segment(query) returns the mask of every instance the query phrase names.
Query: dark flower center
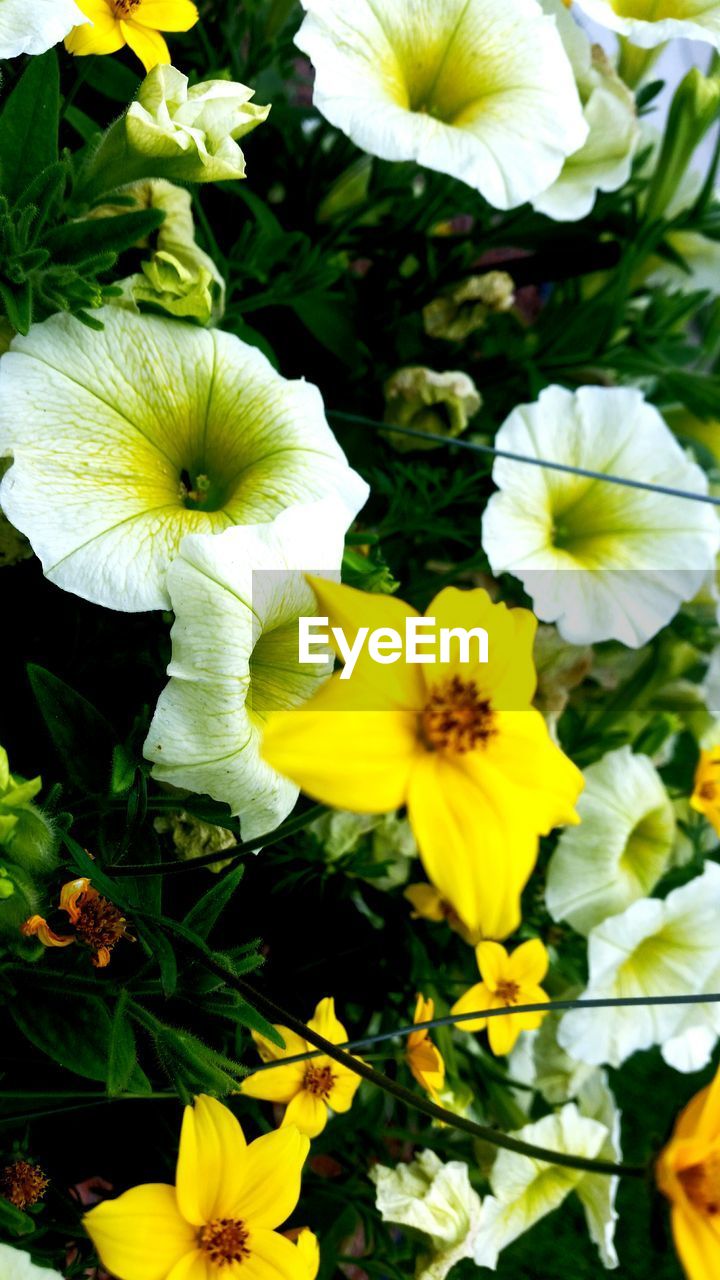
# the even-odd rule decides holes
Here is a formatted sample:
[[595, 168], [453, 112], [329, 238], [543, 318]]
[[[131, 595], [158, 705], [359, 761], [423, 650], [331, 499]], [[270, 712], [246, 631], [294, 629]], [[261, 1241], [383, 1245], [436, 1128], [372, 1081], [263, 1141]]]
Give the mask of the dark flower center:
[[42, 1199], [48, 1184], [48, 1180], [39, 1167], [21, 1159], [5, 1167], [0, 1173], [0, 1195], [16, 1207], [22, 1210], [35, 1204]]
[[435, 687], [421, 716], [421, 736], [428, 750], [440, 750], [464, 754], [490, 738], [495, 731], [493, 725], [493, 714], [490, 701], [481, 695], [474, 681], [454, 676]]
[[239, 1262], [248, 1257], [250, 1253], [248, 1246], [248, 1232], [242, 1220], [219, 1218], [201, 1228], [198, 1238], [199, 1247], [214, 1265], [222, 1267], [233, 1262]]
[[334, 1075], [331, 1067], [327, 1066], [320, 1067], [310, 1064], [306, 1069], [303, 1081], [303, 1089], [311, 1094], [324, 1100], [328, 1099], [334, 1083]]

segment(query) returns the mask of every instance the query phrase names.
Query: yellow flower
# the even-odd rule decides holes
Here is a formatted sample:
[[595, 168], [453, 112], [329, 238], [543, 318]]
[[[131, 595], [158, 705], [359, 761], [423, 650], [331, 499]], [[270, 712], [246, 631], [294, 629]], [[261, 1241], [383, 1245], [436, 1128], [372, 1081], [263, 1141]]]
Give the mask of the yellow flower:
[[720, 744], [708, 750], [701, 750], [700, 759], [695, 773], [694, 788], [690, 801], [691, 808], [704, 815], [720, 836]]
[[310, 1229], [305, 1227], [285, 1233], [289, 1239], [294, 1240], [297, 1252], [302, 1260], [304, 1268], [303, 1280], [316, 1280], [320, 1264], [320, 1252], [318, 1239]]
[[[413, 1076], [433, 1100], [437, 1102], [445, 1081], [445, 1065], [441, 1053], [431, 1041], [427, 1027], [410, 1034], [408, 1038], [406, 1059]], [[413, 1021], [416, 1023], [430, 1021], [434, 1015], [434, 1002], [431, 998], [425, 999], [422, 994], [418, 994]]]
[[676, 1249], [689, 1280], [716, 1280], [720, 1272], [720, 1071], [712, 1084], [697, 1094], [679, 1116], [671, 1140], [661, 1154], [656, 1169], [658, 1185], [672, 1203], [671, 1221]]
[[[485, 629], [488, 634], [488, 662], [478, 663], [477, 643], [469, 643], [469, 653], [427, 665], [401, 662], [381, 666], [366, 652], [359, 657], [349, 681], [336, 674], [304, 706], [268, 717], [262, 753], [275, 768], [321, 802], [358, 812], [386, 813], [405, 805], [427, 876], [473, 937], [506, 937], [520, 921], [520, 894], [536, 862], [538, 837], [559, 824], [579, 821], [573, 807], [582, 786], [582, 775], [550, 739], [543, 717], [530, 705], [537, 681], [531, 653], [537, 621], [529, 611], [492, 603], [486, 591], [445, 588], [431, 603], [424, 617], [434, 619], [436, 629]], [[359, 628], [403, 633], [417, 612], [400, 600], [312, 579], [322, 613], [343, 630], [347, 644], [354, 644]]]
[[[514, 1006], [547, 1002], [549, 998], [538, 984], [544, 979], [548, 966], [548, 955], [540, 939], [533, 939], [519, 946], [511, 955], [497, 942], [481, 942], [476, 949], [478, 965], [483, 981], [469, 989], [452, 1007], [452, 1014], [470, 1013], [475, 1010], [510, 1008]], [[505, 1055], [511, 1052], [522, 1030], [538, 1030], [545, 1015], [539, 1012], [473, 1019], [458, 1023], [458, 1029], [469, 1032], [487, 1029], [490, 1046], [495, 1055]]]
[[[357, 1074], [326, 1056], [319, 1055], [309, 1060], [282, 1065], [283, 1058], [313, 1052], [313, 1045], [286, 1027], [277, 1026], [286, 1046], [281, 1049], [254, 1031], [253, 1036], [263, 1062], [277, 1061], [280, 1065], [250, 1075], [241, 1081], [240, 1090], [242, 1094], [267, 1101], [287, 1104], [281, 1127], [293, 1125], [310, 1138], [317, 1136], [324, 1129], [328, 1119], [328, 1111], [343, 1113], [349, 1110], [360, 1082]], [[308, 1027], [334, 1044], [345, 1044], [348, 1039], [346, 1029], [336, 1018], [333, 998], [325, 998], [319, 1002]]]
[[65, 47], [70, 53], [81, 56], [91, 54], [107, 54], [115, 52], [128, 45], [138, 57], [148, 72], [159, 63], [169, 64], [171, 60], [167, 45], [160, 31], [183, 32], [195, 25], [199, 16], [196, 6], [189, 0], [78, 0], [78, 6], [91, 22], [73, 28], [65, 41]]
[[292, 1213], [299, 1199], [301, 1172], [309, 1147], [308, 1140], [292, 1127], [266, 1134], [247, 1145], [240, 1125], [229, 1109], [210, 1097], [200, 1095], [193, 1106], [186, 1106], [181, 1135], [175, 1185], [152, 1184], [135, 1187], [115, 1199], [97, 1205], [83, 1219], [104, 1267], [120, 1280], [230, 1280], [240, 1273], [240, 1263], [250, 1280], [307, 1280], [308, 1262], [297, 1246], [276, 1230]]

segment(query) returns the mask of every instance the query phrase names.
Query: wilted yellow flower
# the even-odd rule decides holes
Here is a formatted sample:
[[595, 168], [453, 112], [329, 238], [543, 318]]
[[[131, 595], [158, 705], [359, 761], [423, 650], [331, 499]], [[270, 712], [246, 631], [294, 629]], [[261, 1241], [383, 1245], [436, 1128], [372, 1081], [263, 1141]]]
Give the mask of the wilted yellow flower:
[[[467, 374], [458, 371], [438, 372], [420, 366], [403, 368], [397, 371], [386, 381], [384, 389], [386, 404], [384, 419], [387, 423], [406, 427], [433, 435], [455, 438], [464, 431], [470, 419], [480, 408], [482, 400], [473, 380]], [[394, 448], [401, 452], [417, 449], [428, 450], [439, 447], [439, 443], [388, 431], [387, 437]]]
[[484, 327], [490, 314], [509, 311], [515, 303], [515, 287], [511, 276], [504, 271], [492, 270], [480, 275], [470, 277], [427, 304], [423, 310], [424, 329], [429, 336], [456, 342], [461, 342], [475, 331]]
[[720, 1273], [720, 1233], [718, 1226], [720, 1211], [720, 1071], [711, 1085], [697, 1094], [679, 1116], [671, 1139], [659, 1158], [656, 1170], [658, 1185], [672, 1203], [672, 1229], [677, 1252], [689, 1280], [715, 1280]]
[[[314, 1051], [314, 1046], [285, 1026], [277, 1026], [286, 1046], [281, 1049], [258, 1033], [252, 1033], [263, 1062], [278, 1062], [277, 1066], [252, 1074], [241, 1081], [240, 1093], [267, 1101], [287, 1104], [282, 1126], [294, 1125], [310, 1138], [317, 1136], [326, 1126], [329, 1110], [341, 1114], [349, 1110], [361, 1079], [356, 1073], [325, 1055], [318, 1055], [306, 1061], [283, 1065], [283, 1059]], [[345, 1044], [348, 1039], [345, 1027], [336, 1019], [333, 998], [325, 998], [319, 1002], [308, 1027], [334, 1044]]]
[[160, 63], [169, 64], [171, 60], [167, 45], [160, 32], [181, 32], [189, 30], [199, 19], [197, 8], [190, 0], [78, 0], [78, 6], [90, 21], [80, 26], [75, 26], [65, 40], [66, 49], [74, 55], [110, 54], [128, 45], [138, 57], [147, 71]]
[[701, 750], [700, 758], [695, 774], [694, 787], [690, 802], [692, 808], [706, 817], [716, 831], [720, 836], [720, 744], [708, 750]]
[[[385, 666], [374, 661], [367, 650], [359, 657], [350, 680], [337, 673], [304, 706], [269, 716], [262, 754], [277, 769], [324, 803], [361, 812], [387, 812], [405, 805], [427, 876], [473, 937], [505, 937], [520, 920], [520, 894], [536, 862], [538, 835], [559, 824], [577, 822], [573, 806], [582, 785], [582, 775], [551, 741], [541, 714], [531, 706], [535, 683], [532, 648], [536, 622], [530, 611], [493, 604], [485, 591], [446, 588], [429, 605], [423, 626], [434, 625], [437, 634], [423, 636], [425, 665], [401, 661]], [[414, 609], [393, 597], [366, 594], [345, 586], [313, 579], [317, 598], [331, 625], [342, 629], [348, 644], [354, 644], [361, 629], [402, 635], [419, 617]], [[441, 632], [456, 632], [485, 631], [489, 637], [487, 663], [478, 661], [477, 645], [435, 662], [429, 652]]]
[[[452, 1007], [452, 1014], [470, 1013], [477, 1010], [511, 1009], [515, 1006], [548, 1002], [548, 996], [539, 985], [545, 976], [548, 966], [548, 955], [540, 939], [532, 939], [517, 947], [510, 955], [501, 944], [493, 942], [481, 942], [476, 949], [478, 965], [483, 981], [470, 988]], [[494, 1054], [503, 1055], [510, 1053], [522, 1030], [538, 1030], [545, 1015], [539, 1012], [473, 1019], [457, 1023], [458, 1029], [468, 1032], [487, 1029], [489, 1042]]]
[[[406, 1059], [413, 1076], [433, 1100], [437, 1102], [445, 1080], [445, 1065], [442, 1055], [430, 1038], [429, 1028], [423, 1028], [408, 1035]], [[414, 1024], [432, 1020], [434, 1016], [434, 1002], [431, 998], [425, 999], [422, 994], [418, 994], [414, 1016]]]
[[66, 913], [73, 930], [71, 934], [59, 934], [49, 927], [44, 917], [34, 914], [22, 925], [21, 932], [26, 937], [37, 937], [45, 947], [65, 947], [78, 940], [92, 951], [92, 962], [95, 967], [104, 968], [109, 964], [112, 951], [119, 940], [124, 937], [133, 940], [127, 930], [127, 921], [116, 906], [98, 893], [87, 877], [80, 877], [65, 884], [60, 892], [59, 909]]
[[259, 1280], [309, 1280], [309, 1265], [304, 1245], [302, 1251], [276, 1229], [292, 1214], [299, 1197], [302, 1166], [308, 1151], [308, 1140], [293, 1126], [261, 1136], [248, 1145], [239, 1124], [231, 1111], [213, 1098], [201, 1095], [192, 1106], [185, 1107], [175, 1185], [153, 1184], [134, 1187], [115, 1199], [99, 1204], [85, 1215], [84, 1223], [104, 1267], [121, 1280], [194, 1280], [229, 1279], [244, 1269]]

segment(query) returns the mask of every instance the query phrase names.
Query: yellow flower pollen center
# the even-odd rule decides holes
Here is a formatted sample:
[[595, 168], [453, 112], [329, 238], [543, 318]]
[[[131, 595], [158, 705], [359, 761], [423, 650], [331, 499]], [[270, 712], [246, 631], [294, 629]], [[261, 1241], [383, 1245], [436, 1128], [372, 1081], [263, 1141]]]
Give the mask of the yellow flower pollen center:
[[23, 1210], [38, 1203], [43, 1197], [48, 1185], [48, 1180], [39, 1167], [24, 1160], [20, 1159], [5, 1167], [0, 1173], [0, 1195], [17, 1208]]
[[717, 800], [718, 784], [712, 781], [706, 781], [701, 784], [698, 793], [701, 799], [712, 803]]
[[114, 13], [118, 19], [124, 19], [130, 16], [135, 9], [142, 3], [142, 0], [111, 0]]
[[327, 1101], [331, 1093], [334, 1082], [334, 1075], [332, 1069], [328, 1066], [318, 1067], [311, 1064], [306, 1068], [303, 1080], [303, 1089], [315, 1096]]
[[489, 739], [494, 733], [492, 708], [489, 700], [482, 697], [474, 681], [454, 676], [435, 687], [421, 715], [421, 736], [426, 747], [432, 751], [440, 750], [462, 754], [472, 750]]
[[201, 1228], [198, 1238], [199, 1249], [206, 1254], [210, 1262], [219, 1267], [241, 1261], [251, 1255], [247, 1244], [248, 1232], [243, 1222], [239, 1220], [222, 1218], [214, 1220]]
[[678, 1177], [689, 1200], [700, 1212], [712, 1216], [720, 1215], [720, 1149], [701, 1163], [680, 1171]]
[[508, 1005], [513, 1005], [517, 1003], [520, 993], [520, 988], [518, 984], [511, 980], [502, 980], [497, 984], [496, 991], [496, 996]]

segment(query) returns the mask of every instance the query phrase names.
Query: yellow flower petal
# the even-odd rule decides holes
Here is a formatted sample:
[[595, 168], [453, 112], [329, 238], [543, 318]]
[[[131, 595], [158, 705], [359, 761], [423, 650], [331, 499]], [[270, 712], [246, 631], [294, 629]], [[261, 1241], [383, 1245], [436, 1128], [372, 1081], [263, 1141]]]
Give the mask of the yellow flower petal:
[[712, 1221], [689, 1208], [685, 1209], [675, 1206], [671, 1214], [673, 1235], [677, 1252], [689, 1280], [716, 1280], [720, 1272], [720, 1233], [714, 1229]]
[[85, 1], [81, 8], [92, 20], [92, 26], [88, 23], [74, 27], [65, 40], [65, 47], [72, 55], [81, 56], [92, 54], [104, 55], [115, 52], [122, 48], [126, 42], [119, 23], [110, 9], [104, 2], [95, 6]]
[[416, 731], [417, 719], [415, 713], [396, 711], [342, 711], [343, 687], [337, 675], [300, 709], [272, 714], [266, 725], [261, 754], [276, 770], [296, 783], [310, 796], [325, 803], [357, 812], [381, 813], [394, 810], [404, 805], [413, 760], [418, 751]]
[[[515, 949], [509, 959], [509, 975], [512, 980], [519, 984], [521, 988], [533, 987], [542, 982], [547, 973], [549, 961], [547, 952], [540, 939], [531, 939]], [[523, 998], [523, 1003], [532, 1003], [529, 999]]]
[[484, 589], [464, 590], [449, 586], [437, 595], [426, 610], [425, 617], [434, 617], [438, 628], [484, 628], [488, 633], [488, 663], [479, 665], [477, 661], [477, 640], [470, 641], [470, 654], [475, 660], [469, 663], [459, 662], [460, 649], [456, 640], [452, 642], [453, 661], [425, 666], [421, 669], [429, 685], [457, 676], [464, 680], [474, 679], [482, 691], [487, 690], [495, 708], [509, 710], [525, 709], [531, 704], [537, 682], [532, 650], [538, 622], [529, 610], [493, 603]]
[[171, 58], [167, 45], [163, 37], [156, 31], [140, 26], [134, 20], [120, 22], [121, 32], [126, 42], [140, 60], [147, 73], [159, 64], [170, 64]]
[[[166, 1280], [218, 1280], [218, 1272], [206, 1253], [196, 1249], [179, 1261], [169, 1274]], [[223, 1269], [224, 1280], [236, 1280], [235, 1263]]]
[[[491, 1005], [492, 997], [487, 988], [482, 982], [473, 986], [459, 998], [451, 1008], [451, 1014], [460, 1014], [471, 1013], [478, 1010], [487, 1010]], [[469, 1032], [478, 1032], [485, 1029], [487, 1022], [487, 1018], [477, 1018], [456, 1023], [458, 1030]]]
[[524, 810], [503, 805], [491, 788], [482, 791], [455, 762], [428, 752], [419, 759], [412, 773], [408, 795], [408, 813], [426, 873], [445, 900], [449, 902], [472, 937], [506, 937], [520, 922], [520, 894], [533, 868], [537, 855], [537, 837], [519, 824]]
[[239, 1264], [239, 1270], [244, 1280], [307, 1280], [310, 1274], [307, 1254], [284, 1236], [270, 1230], [253, 1230], [248, 1241], [250, 1256]]
[[214, 1099], [201, 1094], [193, 1107], [186, 1107], [183, 1121], [176, 1175], [178, 1205], [187, 1221], [199, 1226], [219, 1217], [231, 1217], [245, 1179], [244, 1164], [246, 1145], [240, 1124], [230, 1110]]
[[[302, 1087], [306, 1064], [297, 1063], [287, 1066], [279, 1065], [274, 1068], [254, 1073], [242, 1079], [239, 1088], [243, 1095], [271, 1102], [288, 1103]], [[307, 1051], [305, 1046], [302, 1051]]]
[[320, 1001], [317, 1006], [313, 1017], [308, 1023], [308, 1027], [333, 1044], [343, 1044], [349, 1039], [345, 1028], [335, 1015], [334, 999], [329, 997]]
[[257, 1047], [263, 1062], [282, 1059], [282, 1058], [306, 1052], [310, 1047], [305, 1040], [289, 1028], [278, 1024], [275, 1029], [279, 1032], [284, 1041], [284, 1047], [280, 1047], [259, 1033], [252, 1031], [252, 1038]]
[[350, 1109], [356, 1093], [362, 1081], [361, 1077], [351, 1070], [333, 1063], [332, 1068], [334, 1077], [328, 1100], [328, 1105], [334, 1113], [343, 1114]]
[[488, 941], [479, 943], [476, 949], [477, 962], [483, 980], [492, 992], [496, 991], [499, 984], [509, 976], [509, 958], [506, 949], [498, 943]]
[[198, 9], [190, 0], [143, 0], [133, 13], [133, 22], [142, 26], [165, 32], [181, 32], [189, 30], [199, 19]]
[[458, 763], [479, 785], [492, 789], [508, 807], [516, 808], [519, 815], [540, 834], [546, 834], [555, 826], [580, 822], [574, 806], [584, 785], [583, 774], [550, 738], [545, 721], [536, 708], [525, 711], [502, 711], [495, 714], [493, 727], [495, 731], [482, 750], [467, 752]]
[[323, 1131], [327, 1123], [328, 1117], [328, 1107], [323, 1099], [303, 1088], [290, 1102], [283, 1118], [283, 1126], [296, 1126], [298, 1130], [309, 1138], [313, 1138]]
[[511, 1052], [521, 1032], [521, 1028], [517, 1017], [510, 1015], [493, 1017], [488, 1020], [488, 1037], [491, 1050], [496, 1056], [504, 1056]]
[[309, 1149], [308, 1139], [295, 1127], [287, 1126], [258, 1138], [247, 1147], [242, 1163], [242, 1184], [229, 1216], [240, 1218], [252, 1229], [263, 1228], [273, 1229], [283, 1223], [293, 1211], [299, 1198], [302, 1168]]
[[295, 1247], [302, 1257], [306, 1270], [307, 1280], [315, 1280], [319, 1269], [320, 1261], [320, 1253], [318, 1240], [314, 1233], [308, 1228], [303, 1228], [297, 1237]]
[[167, 1280], [168, 1274], [195, 1246], [195, 1230], [182, 1216], [174, 1187], [162, 1184], [149, 1184], [132, 1188], [116, 1199], [103, 1202], [89, 1211], [83, 1219], [85, 1228], [93, 1242], [104, 1267], [120, 1280]]
[[[341, 627], [348, 644], [354, 644], [359, 628], [366, 627], [371, 631], [390, 628], [398, 632], [404, 639], [406, 618], [418, 616], [417, 611], [403, 601], [392, 596], [369, 593], [312, 576], [309, 580], [316, 595], [323, 616], [328, 615], [330, 627]], [[405, 664], [402, 654], [398, 661], [389, 665], [378, 664], [372, 660], [364, 649], [346, 686], [359, 692], [352, 709], [400, 708], [420, 710], [425, 699], [421, 665]]]

